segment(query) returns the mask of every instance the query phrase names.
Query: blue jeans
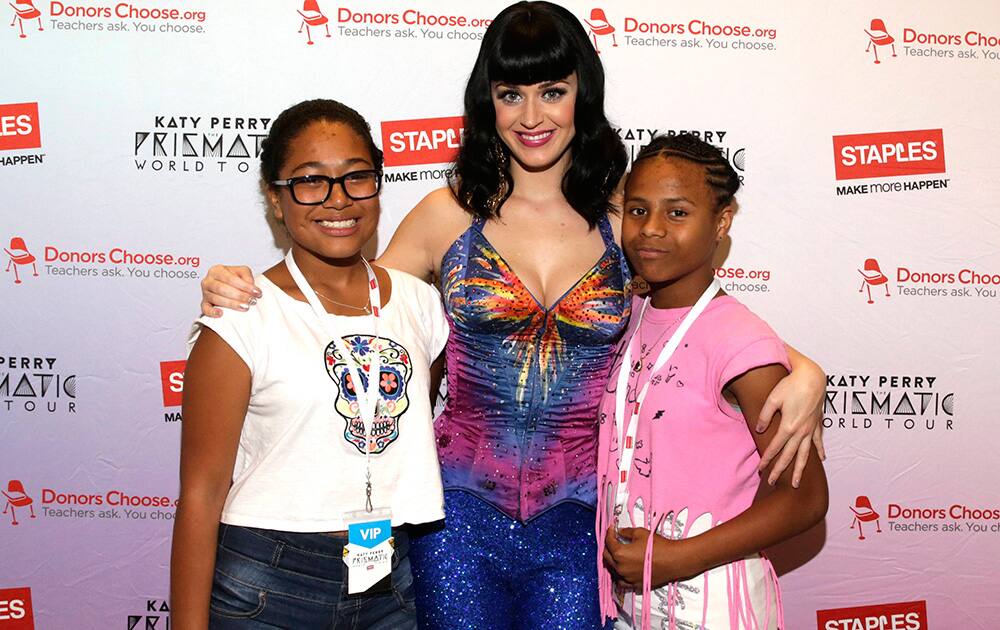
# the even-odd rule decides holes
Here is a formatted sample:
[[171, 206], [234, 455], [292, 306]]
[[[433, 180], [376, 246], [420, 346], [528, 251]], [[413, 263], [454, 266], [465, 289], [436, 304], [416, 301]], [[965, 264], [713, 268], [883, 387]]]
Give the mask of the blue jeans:
[[387, 630], [416, 628], [415, 592], [408, 555], [410, 538], [404, 529], [394, 529], [395, 547], [392, 563], [392, 593], [348, 595], [343, 550], [347, 538], [315, 533], [295, 533], [243, 527], [221, 524], [210, 608], [210, 628], [214, 630], [257, 630], [274, 628], [348, 630], [360, 629]]

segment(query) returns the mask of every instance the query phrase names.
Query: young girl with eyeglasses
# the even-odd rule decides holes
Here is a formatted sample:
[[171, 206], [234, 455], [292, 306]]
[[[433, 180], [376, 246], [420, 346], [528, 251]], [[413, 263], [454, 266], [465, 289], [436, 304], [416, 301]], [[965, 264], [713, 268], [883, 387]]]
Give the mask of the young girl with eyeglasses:
[[171, 567], [172, 619], [177, 628], [416, 628], [415, 593], [410, 567], [408, 526], [443, 518], [443, 498], [431, 420], [432, 364], [441, 352], [449, 332], [437, 291], [412, 275], [369, 264], [360, 252], [379, 224], [382, 157], [362, 116], [334, 100], [314, 100], [297, 104], [276, 117], [261, 152], [261, 174], [269, 206], [293, 242], [287, 257], [255, 279], [262, 292], [254, 310], [201, 319], [195, 324], [185, 378], [181, 459], [181, 493], [174, 533]]
[[811, 453], [799, 488], [793, 487], [790, 471], [783, 472], [769, 491], [761, 493], [760, 457], [774, 437], [774, 427], [761, 434], [754, 430], [758, 415], [774, 385], [788, 374], [789, 364], [785, 346], [775, 333], [736, 299], [724, 294], [714, 277], [713, 258], [732, 221], [739, 178], [718, 149], [689, 134], [656, 138], [638, 153], [626, 184], [622, 224], [622, 245], [635, 270], [650, 286], [646, 297], [633, 299], [633, 318], [620, 345], [601, 406], [598, 460], [599, 489], [597, 534], [602, 548], [600, 575], [602, 613], [616, 619], [615, 629], [784, 629], [777, 575], [760, 550], [802, 532], [821, 520], [827, 509], [827, 483], [817, 454]]

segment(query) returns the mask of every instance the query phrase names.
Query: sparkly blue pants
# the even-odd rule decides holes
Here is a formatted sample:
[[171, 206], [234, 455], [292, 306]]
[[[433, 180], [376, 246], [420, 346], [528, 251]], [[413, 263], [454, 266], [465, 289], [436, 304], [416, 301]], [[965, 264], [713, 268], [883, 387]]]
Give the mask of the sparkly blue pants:
[[410, 557], [416, 586], [418, 621], [420, 630], [482, 629], [487, 630], [524, 630], [539, 629], [592, 630], [601, 629], [596, 572], [596, 545], [594, 531], [595, 511], [579, 505], [566, 503], [555, 506], [526, 524], [510, 518], [487, 503], [464, 491], [450, 491], [445, 494], [445, 527], [411, 539]]

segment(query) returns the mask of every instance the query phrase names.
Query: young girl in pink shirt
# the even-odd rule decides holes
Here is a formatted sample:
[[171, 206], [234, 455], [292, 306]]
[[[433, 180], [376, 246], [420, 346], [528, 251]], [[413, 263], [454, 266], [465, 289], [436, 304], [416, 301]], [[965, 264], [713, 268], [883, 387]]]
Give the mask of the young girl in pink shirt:
[[797, 489], [788, 470], [761, 494], [760, 456], [773, 437], [774, 427], [760, 434], [752, 428], [769, 392], [790, 368], [785, 346], [768, 325], [721, 289], [714, 277], [713, 258], [732, 221], [739, 178], [718, 149], [691, 135], [657, 138], [638, 154], [625, 188], [622, 245], [637, 274], [649, 284], [648, 295], [634, 300], [632, 321], [620, 345], [600, 410], [598, 538], [602, 543], [599, 566], [602, 614], [616, 619], [615, 629], [776, 629], [785, 627], [775, 571], [760, 550], [804, 531], [821, 520], [827, 510], [827, 487], [819, 457], [813, 453]]

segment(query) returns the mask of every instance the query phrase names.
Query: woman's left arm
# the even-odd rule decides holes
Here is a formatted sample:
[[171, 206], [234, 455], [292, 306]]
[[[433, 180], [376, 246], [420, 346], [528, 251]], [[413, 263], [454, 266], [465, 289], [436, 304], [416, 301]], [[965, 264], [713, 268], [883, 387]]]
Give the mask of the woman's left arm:
[[767, 397], [759, 415], [756, 429], [758, 433], [766, 431], [775, 415], [780, 412], [780, 425], [761, 457], [760, 470], [772, 466], [767, 482], [772, 486], [793, 461], [792, 487], [799, 487], [809, 456], [811, 444], [815, 445], [820, 459], [826, 459], [822, 436], [822, 412], [826, 389], [826, 375], [816, 363], [786, 344], [792, 369], [791, 373], [777, 384]]

